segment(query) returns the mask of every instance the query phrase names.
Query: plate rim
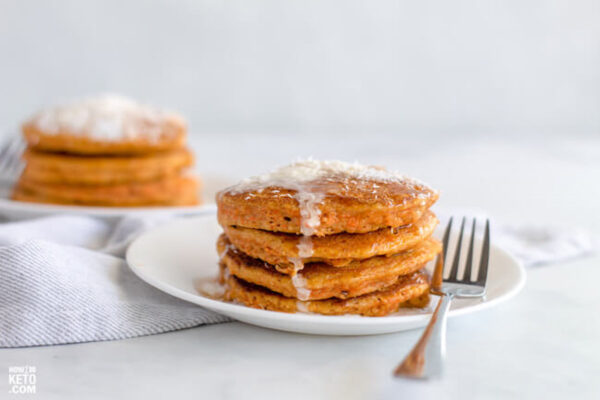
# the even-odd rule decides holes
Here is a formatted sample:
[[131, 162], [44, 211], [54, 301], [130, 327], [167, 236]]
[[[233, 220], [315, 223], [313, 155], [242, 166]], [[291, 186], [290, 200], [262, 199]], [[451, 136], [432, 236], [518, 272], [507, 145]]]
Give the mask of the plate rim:
[[161, 206], [139, 207], [107, 207], [95, 206], [73, 205], [51, 204], [43, 203], [25, 202], [2, 197], [0, 200], [0, 212], [15, 212], [42, 215], [70, 214], [95, 216], [102, 217], [117, 217], [135, 215], [142, 215], [162, 213], [177, 214], [209, 214], [216, 210], [216, 204], [212, 203], [201, 204], [194, 206]]
[[[211, 299], [200, 294], [193, 294], [163, 281], [147, 273], [143, 269], [131, 262], [133, 254], [147, 236], [154, 234], [158, 231], [174, 227], [179, 224], [193, 223], [197, 220], [210, 218], [214, 216], [214, 212], [183, 219], [178, 219], [151, 229], [141, 234], [128, 246], [125, 257], [128, 266], [133, 273], [145, 282], [169, 295], [206, 308], [214, 312], [222, 313], [235, 319], [231, 315], [243, 314], [249, 317], [257, 317], [263, 319], [277, 319], [282, 322], [330, 324], [335, 324], [342, 321], [347, 325], [355, 324], [363, 326], [367, 324], [379, 328], [404, 323], [408, 324], [424, 322], [429, 320], [431, 312], [417, 314], [399, 315], [380, 317], [374, 317], [351, 315], [332, 316], [304, 313], [287, 313], [253, 308], [242, 305]], [[509, 253], [500, 247], [493, 244], [494, 251], [498, 252], [509, 259], [515, 264], [518, 275], [518, 282], [505, 293], [496, 299], [489, 301], [485, 301], [466, 307], [450, 310], [448, 315], [452, 317], [483, 310], [506, 301], [518, 294], [524, 286], [526, 281], [526, 272], [522, 263]]]

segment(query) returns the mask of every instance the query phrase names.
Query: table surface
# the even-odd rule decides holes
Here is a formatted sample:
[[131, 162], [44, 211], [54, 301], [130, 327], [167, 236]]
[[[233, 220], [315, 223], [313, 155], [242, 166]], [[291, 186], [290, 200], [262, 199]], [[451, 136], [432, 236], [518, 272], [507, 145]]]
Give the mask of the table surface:
[[[212, 398], [361, 399], [428, 397], [459, 398], [600, 398], [600, 317], [596, 284], [600, 279], [600, 259], [598, 255], [529, 269], [526, 287], [515, 299], [488, 310], [451, 319], [448, 324], [447, 373], [440, 382], [413, 382], [393, 379], [390, 372], [419, 338], [420, 330], [366, 337], [333, 337], [302, 335], [269, 330], [238, 323], [222, 324], [121, 341], [0, 350], [0, 366], [34, 365], [37, 369], [37, 398], [150, 398], [181, 397]], [[191, 136], [199, 170], [204, 174], [207, 186], [260, 172], [300, 156], [343, 159], [386, 165], [422, 179], [441, 190], [440, 205], [447, 209], [467, 208], [486, 211], [501, 223], [578, 227], [600, 236], [600, 138], [566, 135], [489, 138], [482, 136], [449, 137], [434, 135], [416, 138], [397, 135], [371, 135], [347, 137], [343, 135], [217, 135], [203, 134]], [[0, 399], [8, 392], [7, 380], [0, 377]]]

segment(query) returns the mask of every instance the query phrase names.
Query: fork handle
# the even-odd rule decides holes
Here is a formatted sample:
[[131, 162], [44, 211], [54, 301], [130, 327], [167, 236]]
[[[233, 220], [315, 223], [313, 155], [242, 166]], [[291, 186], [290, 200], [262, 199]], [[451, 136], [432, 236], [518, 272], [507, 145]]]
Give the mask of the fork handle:
[[401, 364], [394, 371], [394, 376], [414, 378], [436, 378], [441, 376], [443, 371], [443, 363], [445, 355], [446, 339], [446, 326], [447, 314], [453, 296], [448, 294], [441, 295], [435, 310], [428, 325], [417, 343]]

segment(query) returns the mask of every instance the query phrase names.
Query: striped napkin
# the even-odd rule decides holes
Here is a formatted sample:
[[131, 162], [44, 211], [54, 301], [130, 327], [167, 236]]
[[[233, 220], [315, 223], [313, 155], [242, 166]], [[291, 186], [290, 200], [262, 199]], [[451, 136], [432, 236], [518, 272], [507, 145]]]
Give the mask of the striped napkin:
[[167, 295], [143, 282], [131, 272], [121, 257], [128, 243], [140, 232], [163, 221], [155, 219], [126, 218], [115, 223], [87, 217], [59, 216], [14, 223], [0, 224], [0, 347], [19, 347], [122, 339], [229, 321], [228, 318]]

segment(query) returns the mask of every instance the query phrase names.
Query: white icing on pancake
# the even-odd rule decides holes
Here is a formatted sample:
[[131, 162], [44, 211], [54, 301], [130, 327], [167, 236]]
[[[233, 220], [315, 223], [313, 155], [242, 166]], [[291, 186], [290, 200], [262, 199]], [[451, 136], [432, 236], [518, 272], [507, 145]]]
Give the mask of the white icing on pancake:
[[158, 139], [164, 132], [164, 125], [169, 122], [184, 125], [185, 123], [182, 117], [175, 113], [166, 111], [143, 105], [123, 96], [109, 94], [96, 97], [87, 98], [67, 104], [57, 106], [41, 111], [29, 121], [46, 134], [67, 133], [73, 135], [84, 136], [101, 141], [116, 141], [141, 138], [152, 140]]

